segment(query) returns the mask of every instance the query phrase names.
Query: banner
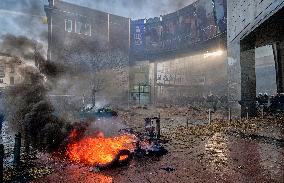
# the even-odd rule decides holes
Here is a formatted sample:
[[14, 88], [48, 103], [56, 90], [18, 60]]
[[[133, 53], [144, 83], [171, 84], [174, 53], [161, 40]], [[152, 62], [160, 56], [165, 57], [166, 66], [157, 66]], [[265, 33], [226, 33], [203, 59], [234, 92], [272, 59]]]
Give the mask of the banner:
[[227, 11], [226, 4], [226, 0], [199, 0], [194, 3], [173, 13], [159, 17], [148, 19], [145, 24], [144, 19], [140, 20], [132, 21], [131, 30], [132, 37], [131, 46], [134, 54], [137, 53], [142, 53], [146, 52], [151, 54], [159, 53], [165, 51], [171, 51], [189, 48], [195, 44], [209, 40], [215, 37], [219, 33], [225, 32], [227, 28], [226, 23], [226, 17]]
[[161, 51], [162, 49], [162, 40], [161, 42], [162, 29], [161, 22], [159, 17], [155, 17], [157, 18], [149, 19], [148, 19], [146, 23], [145, 28], [146, 49], [149, 52]]
[[177, 48], [179, 44], [179, 36], [178, 27], [179, 29], [178, 13], [176, 12], [163, 16], [162, 19], [163, 20], [162, 22], [163, 30], [162, 35], [163, 45], [163, 49], [168, 50], [170, 50], [177, 49]]
[[193, 44], [198, 41], [197, 36], [197, 23], [196, 8], [192, 5], [190, 5], [184, 8], [179, 11], [179, 33], [181, 41], [181, 44], [185, 46]]
[[196, 9], [197, 19], [198, 35], [199, 41], [205, 41], [210, 39], [214, 37], [217, 33], [217, 28], [214, 15], [214, 8], [212, 0], [200, 0], [193, 4], [194, 5]]
[[145, 28], [144, 19], [139, 19], [141, 20], [135, 20], [131, 22], [131, 49], [135, 55], [139, 53], [143, 54], [145, 50]]
[[186, 67], [184, 67], [184, 63], [179, 60], [170, 60], [172, 61], [168, 61], [157, 63], [157, 84], [164, 85], [168, 85], [185, 86], [189, 86], [188, 78], [186, 76], [187, 71], [188, 71]]
[[218, 32], [221, 33], [226, 32], [227, 28], [227, 0], [214, 0], [214, 5], [215, 9], [214, 9], [216, 20], [216, 21], [218, 28]]

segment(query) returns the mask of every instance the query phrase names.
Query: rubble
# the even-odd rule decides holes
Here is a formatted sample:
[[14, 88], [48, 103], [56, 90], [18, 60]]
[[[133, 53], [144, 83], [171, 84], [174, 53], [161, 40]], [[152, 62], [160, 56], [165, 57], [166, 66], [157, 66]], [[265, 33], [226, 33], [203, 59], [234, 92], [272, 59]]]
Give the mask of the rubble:
[[53, 172], [52, 168], [43, 166], [41, 166], [34, 164], [26, 164], [26, 165], [15, 168], [13, 167], [6, 167], [4, 170], [4, 182], [26, 182], [44, 177], [47, 175], [51, 174]]

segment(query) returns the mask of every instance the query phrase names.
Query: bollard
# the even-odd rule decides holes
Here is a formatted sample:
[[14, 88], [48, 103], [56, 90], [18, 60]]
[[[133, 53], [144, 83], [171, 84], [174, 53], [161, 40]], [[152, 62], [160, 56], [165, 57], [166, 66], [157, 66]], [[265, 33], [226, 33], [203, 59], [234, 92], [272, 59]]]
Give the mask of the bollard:
[[14, 160], [13, 162], [14, 166], [19, 166], [20, 164], [20, 158], [21, 142], [21, 133], [19, 133], [15, 135], [15, 139], [14, 152]]
[[156, 120], [156, 129], [157, 133], [156, 131], [157, 139], [159, 139], [161, 134], [160, 133], [160, 114], [159, 116]]
[[246, 106], [246, 120], [250, 119], [249, 118], [248, 106], [247, 108]]
[[209, 109], [209, 124], [211, 124], [211, 109]]
[[4, 145], [2, 144], [0, 144], [0, 182], [4, 182], [3, 177], [4, 173], [3, 175], [3, 166], [4, 152]]
[[186, 127], [189, 128], [189, 118], [187, 117]]
[[232, 112], [230, 107], [229, 109], [229, 122], [233, 121], [232, 120]]

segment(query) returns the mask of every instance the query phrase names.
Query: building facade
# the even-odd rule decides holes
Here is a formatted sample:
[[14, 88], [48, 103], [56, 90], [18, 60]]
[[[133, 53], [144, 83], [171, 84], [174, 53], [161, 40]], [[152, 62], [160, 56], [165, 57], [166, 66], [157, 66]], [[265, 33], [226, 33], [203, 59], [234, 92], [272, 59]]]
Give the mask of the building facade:
[[[254, 0], [248, 1], [230, 0], [228, 3], [228, 29], [227, 33], [228, 57], [228, 73], [229, 99], [236, 115], [237, 116], [245, 116], [247, 112], [252, 116], [256, 114], [256, 85], [257, 81], [256, 72], [256, 68], [259, 64], [256, 63], [257, 58], [256, 49], [265, 46], [272, 46], [274, 55], [268, 59], [272, 59], [276, 67], [276, 73], [277, 93], [283, 93], [283, 52], [283, 12], [284, 0]], [[270, 61], [266, 61], [268, 65]]]
[[2, 91], [6, 88], [10, 86], [12, 86], [21, 82], [22, 80], [22, 78], [19, 73], [19, 68], [21, 64], [21, 63], [17, 58], [10, 56], [6, 54], [1, 54], [0, 52], [0, 90]]
[[[132, 67], [130, 85], [131, 100], [137, 103], [149, 103], [156, 104], [160, 103], [181, 104], [188, 104], [195, 100], [205, 97], [210, 94], [221, 96], [227, 95], [227, 55], [226, 42], [227, 44], [226, 30], [227, 0], [199, 0], [175, 12], [155, 18], [137, 20], [133, 20], [131, 27], [131, 49], [130, 60]], [[150, 74], [146, 79], [145, 74]]]
[[[72, 77], [66, 76], [68, 83], [73, 83], [72, 89], [63, 86], [56, 92], [63, 94], [91, 96], [96, 91], [97, 98], [100, 98], [108, 103], [116, 101], [122, 102], [127, 101], [128, 95], [128, 75], [129, 58], [130, 36], [130, 19], [95, 10], [89, 8], [83, 7], [58, 0], [50, 0], [48, 5], [44, 7], [48, 18], [48, 59], [53, 62], [61, 63], [72, 69]], [[104, 83], [104, 86], [97, 86], [99, 83]], [[104, 82], [98, 82], [98, 80], [104, 80]]]

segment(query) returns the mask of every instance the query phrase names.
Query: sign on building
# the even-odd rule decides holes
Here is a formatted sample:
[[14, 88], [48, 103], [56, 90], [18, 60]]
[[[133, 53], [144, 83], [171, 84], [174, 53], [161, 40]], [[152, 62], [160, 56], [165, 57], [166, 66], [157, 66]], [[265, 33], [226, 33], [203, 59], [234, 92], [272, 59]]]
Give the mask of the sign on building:
[[144, 19], [139, 19], [141, 20], [135, 20], [131, 22], [131, 50], [135, 53], [143, 53], [145, 48], [145, 28]]

